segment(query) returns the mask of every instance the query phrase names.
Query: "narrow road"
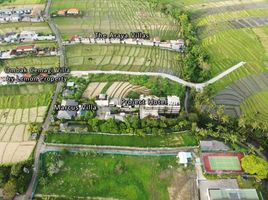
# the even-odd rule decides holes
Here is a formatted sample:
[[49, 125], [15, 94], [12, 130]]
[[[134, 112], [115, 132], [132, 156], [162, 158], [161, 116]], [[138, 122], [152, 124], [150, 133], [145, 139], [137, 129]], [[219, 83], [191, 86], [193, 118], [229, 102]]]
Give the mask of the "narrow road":
[[34, 157], [34, 166], [33, 173], [31, 181], [29, 185], [26, 193], [24, 199], [27, 200], [32, 198], [32, 196], [36, 182], [38, 174], [39, 166], [39, 161], [40, 155], [44, 149], [44, 141], [45, 135], [44, 135], [47, 130], [48, 129], [51, 117], [57, 98], [58, 94], [61, 90], [61, 84], [59, 83], [56, 88], [56, 89], [54, 93], [53, 99], [52, 101], [45, 120], [42, 128], [43, 128], [38, 141], [37, 144]]
[[[24, 200], [28, 200], [33, 198], [33, 193], [35, 189], [36, 183], [37, 185], [37, 180], [39, 169], [39, 162], [41, 153], [43, 152], [45, 147], [44, 143], [45, 133], [48, 130], [53, 110], [54, 110], [54, 105], [56, 104], [57, 98], [58, 95], [61, 90], [63, 83], [59, 82], [57, 85], [55, 92], [45, 120], [43, 124], [43, 129], [41, 133], [38, 141], [37, 144], [34, 157], [34, 165], [32, 178], [25, 195], [24, 196]], [[64, 50], [64, 46], [62, 45], [62, 41], [61, 36], [57, 28], [51, 19], [49, 13], [49, 8], [51, 4], [51, 0], [48, 0], [46, 5], [45, 12], [44, 16], [48, 23], [53, 33], [55, 34], [57, 42], [59, 47], [60, 55], [60, 66], [58, 67], [64, 67], [65, 65]]]
[[167, 78], [180, 84], [188, 87], [193, 88], [199, 91], [202, 91], [204, 88], [205, 87], [219, 80], [225, 76], [229, 74], [239, 68], [246, 64], [246, 62], [241, 62], [236, 65], [235, 65], [206, 82], [202, 83], [194, 83], [186, 81], [180, 78], [179, 77], [164, 73], [152, 72], [142, 72], [122, 71], [118, 71], [114, 70], [110, 71], [94, 70], [90, 71], [73, 71], [72, 70], [71, 75], [81, 77], [81, 76], [85, 76], [91, 74], [114, 74], [131, 75], [135, 75], [139, 76], [143, 75], [150, 76], [159, 76], [163, 78]]
[[198, 148], [199, 147], [186, 147], [166, 148], [144, 148], [136, 147], [116, 146], [106, 146], [86, 145], [66, 144], [62, 144], [46, 143], [44, 151], [59, 151], [67, 149], [71, 151], [95, 151], [100, 153], [113, 154], [134, 155], [145, 155], [143, 156], [150, 155], [177, 155], [179, 151], [192, 151]]

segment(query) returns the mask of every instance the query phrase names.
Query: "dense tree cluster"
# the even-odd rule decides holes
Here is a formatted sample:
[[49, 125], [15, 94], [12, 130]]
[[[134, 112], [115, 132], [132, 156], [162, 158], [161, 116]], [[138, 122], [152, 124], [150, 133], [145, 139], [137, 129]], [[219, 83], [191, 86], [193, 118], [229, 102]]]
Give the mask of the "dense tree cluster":
[[31, 179], [32, 171], [32, 159], [27, 161], [15, 164], [11, 166], [0, 166], [0, 187], [3, 187], [3, 191], [4, 199], [8, 199], [6, 200], [12, 199], [16, 193], [24, 193], [26, 190], [29, 183]]
[[155, 0], [149, 0], [150, 5], [155, 9], [159, 10], [163, 13], [167, 15], [172, 16], [177, 22], [179, 26], [179, 32], [178, 37], [185, 40], [186, 47], [183, 53], [181, 53], [181, 57], [178, 62], [183, 70], [183, 78], [190, 81], [195, 82], [202, 82], [210, 78], [210, 72], [208, 63], [209, 61], [209, 56], [204, 50], [199, 43], [200, 43], [197, 33], [196, 27], [191, 23], [190, 18], [188, 13], [184, 11], [179, 9], [178, 6], [171, 3], [167, 1]]
[[[220, 138], [233, 144], [238, 142], [239, 143], [250, 143], [252, 140], [258, 143], [260, 147], [258, 150], [268, 149], [268, 124], [266, 123], [259, 122], [249, 119], [244, 116], [240, 116], [239, 118], [232, 118], [224, 113], [224, 106], [218, 106], [209, 99], [211, 95], [209, 90], [207, 90], [202, 93], [195, 94], [195, 110], [198, 114], [198, 123], [196, 124], [197, 128], [197, 133], [202, 137], [210, 136]], [[251, 149], [250, 147], [248, 151], [252, 152], [253, 145]]]
[[185, 130], [189, 129], [192, 123], [186, 120], [181, 117], [173, 118], [168, 118], [162, 117], [158, 119], [154, 118], [149, 118], [141, 119], [137, 116], [132, 116], [126, 118], [125, 122], [121, 122], [113, 119], [101, 120], [93, 118], [88, 120], [89, 131], [92, 132], [113, 133], [114, 134], [133, 134], [141, 136], [145, 136], [147, 134], [160, 135], [164, 135], [168, 133], [173, 132]]
[[261, 158], [254, 155], [248, 155], [243, 158], [242, 157], [241, 163], [243, 168], [245, 172], [250, 174], [255, 175], [257, 180], [261, 180], [267, 178], [268, 172], [268, 162], [265, 160]]

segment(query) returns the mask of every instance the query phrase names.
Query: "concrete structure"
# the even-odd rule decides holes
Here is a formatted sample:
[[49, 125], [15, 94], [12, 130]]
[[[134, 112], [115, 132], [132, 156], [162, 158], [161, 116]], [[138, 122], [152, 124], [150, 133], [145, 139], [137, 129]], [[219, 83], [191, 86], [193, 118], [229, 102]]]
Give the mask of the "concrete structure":
[[201, 151], [206, 152], [208, 152], [213, 151], [211, 152], [220, 151], [229, 151], [229, 149], [230, 149], [228, 145], [227, 145], [223, 142], [215, 140], [204, 140], [200, 141], [200, 147]]
[[192, 157], [192, 153], [190, 152], [179, 152], [177, 156], [175, 156], [179, 159], [178, 162], [180, 164], [184, 164], [185, 168], [190, 161], [191, 163]]
[[73, 82], [67, 82], [67, 87], [74, 87], [75, 83]]
[[102, 107], [109, 106], [109, 100], [107, 95], [105, 94], [100, 94], [97, 96], [95, 101], [98, 107]]
[[169, 96], [165, 98], [161, 98], [153, 96], [145, 96], [141, 95], [140, 98], [140, 100], [145, 100], [145, 105], [141, 105], [140, 108], [140, 118], [142, 119], [149, 116], [155, 117], [159, 117], [159, 115], [164, 114], [178, 114], [180, 110], [180, 98], [176, 96]]
[[25, 42], [29, 41], [33, 41], [37, 39], [37, 34], [33, 31], [23, 31], [20, 33], [19, 40]]

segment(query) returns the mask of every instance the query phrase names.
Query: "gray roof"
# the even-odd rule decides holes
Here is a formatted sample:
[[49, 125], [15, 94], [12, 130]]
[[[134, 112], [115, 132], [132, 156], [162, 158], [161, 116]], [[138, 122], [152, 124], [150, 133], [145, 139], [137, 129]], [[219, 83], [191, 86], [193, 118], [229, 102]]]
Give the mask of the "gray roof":
[[[72, 117], [75, 117], [77, 113], [77, 111], [65, 110], [60, 110], [58, 113], [57, 118], [60, 119], [72, 119]], [[79, 103], [74, 100], [62, 100], [62, 101], [61, 105], [64, 106], [77, 106], [78, 104]]]
[[258, 195], [256, 189], [210, 189], [209, 191], [209, 195], [211, 200], [259, 200]]
[[202, 151], [228, 151], [230, 148], [223, 142], [215, 140], [204, 140], [200, 141], [200, 147]]
[[69, 96], [74, 94], [74, 91], [72, 90], [67, 89], [63, 91], [62, 96], [65, 97]]
[[237, 183], [236, 179], [220, 179], [216, 180], [203, 180], [199, 182], [200, 198], [200, 200], [209, 200], [209, 189], [220, 189], [218, 188], [225, 189], [239, 189], [239, 187]]

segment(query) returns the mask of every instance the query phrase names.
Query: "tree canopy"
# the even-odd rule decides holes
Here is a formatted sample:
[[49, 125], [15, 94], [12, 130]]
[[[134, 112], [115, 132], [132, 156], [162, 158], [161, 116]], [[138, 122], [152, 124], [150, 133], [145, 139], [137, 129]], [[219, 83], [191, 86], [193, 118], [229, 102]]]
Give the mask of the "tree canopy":
[[265, 160], [257, 156], [253, 155], [248, 155], [241, 159], [242, 164], [242, 168], [243, 168], [245, 172], [254, 175], [256, 175], [256, 179], [260, 181], [261, 180], [266, 178], [268, 174], [268, 162]]

